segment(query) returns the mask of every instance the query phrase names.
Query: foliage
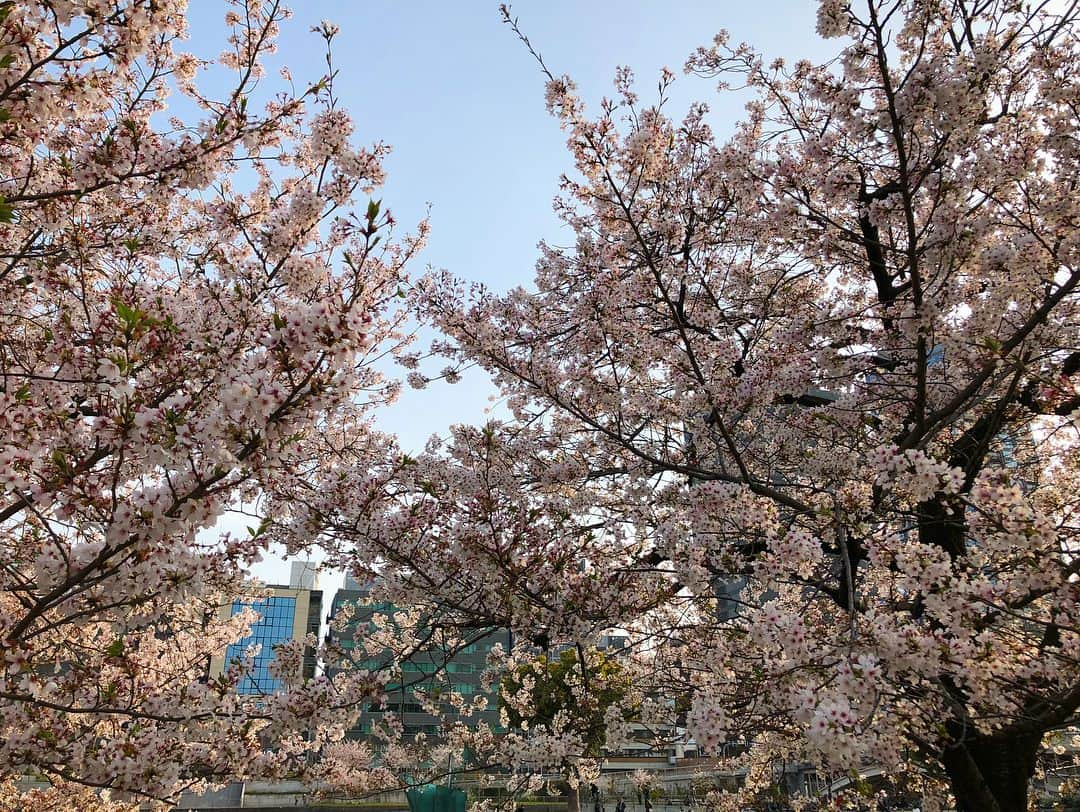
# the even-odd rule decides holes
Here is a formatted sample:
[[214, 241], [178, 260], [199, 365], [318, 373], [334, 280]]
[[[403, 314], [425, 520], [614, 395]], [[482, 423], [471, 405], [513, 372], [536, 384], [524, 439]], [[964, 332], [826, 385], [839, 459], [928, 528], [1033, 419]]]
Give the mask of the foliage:
[[521, 663], [512, 671], [503, 676], [500, 688], [500, 707], [510, 728], [529, 730], [539, 726], [569, 731], [579, 737], [584, 745], [584, 754], [592, 758], [600, 757], [606, 740], [609, 707], [622, 711], [630, 692], [629, 681], [617, 661], [595, 650], [586, 651], [575, 647], [564, 649], [556, 659], [542, 654], [530, 662]]
[[[752, 738], [751, 759], [811, 760], [828, 771], [897, 764], [912, 754], [946, 775], [961, 810], [1021, 810], [1045, 733], [1073, 724], [1080, 701], [1077, 623], [1080, 361], [1076, 340], [1080, 275], [1077, 7], [957, 0], [822, 0], [817, 32], [845, 40], [835, 61], [825, 65], [770, 63], [722, 34], [688, 61], [688, 71], [749, 89], [748, 114], [729, 141], [717, 142], [703, 104], [675, 121], [661, 107], [672, 74], [660, 78], [661, 103], [642, 106], [626, 69], [616, 76], [616, 96], [590, 118], [570, 78], [548, 72], [547, 105], [564, 126], [575, 167], [556, 206], [577, 238], [566, 248], [542, 245], [534, 289], [497, 294], [436, 273], [418, 290], [417, 302], [452, 339], [451, 355], [489, 370], [514, 420], [456, 434], [446, 453], [422, 459], [417, 477], [433, 483], [438, 501], [419, 496], [404, 512], [470, 568], [485, 589], [458, 602], [511, 623], [586, 642], [606, 626], [632, 628], [656, 692], [693, 693], [688, 725], [698, 744], [718, 753], [729, 739]], [[415, 563], [398, 570], [402, 592], [414, 591], [431, 572]]]
[[[357, 214], [348, 206], [381, 183], [384, 146], [356, 149], [330, 73], [307, 89], [257, 102], [256, 83], [284, 12], [276, 2], [241, 0], [226, 17], [228, 48], [214, 69], [232, 73], [231, 92], [208, 99], [196, 80], [208, 64], [175, 49], [186, 31], [182, 0], [0, 3], [0, 571], [2, 686], [0, 768], [6, 798], [26, 771], [58, 785], [26, 802], [46, 806], [69, 784], [116, 790], [106, 803], [171, 796], [204, 780], [292, 775], [357, 791], [384, 785], [411, 763], [403, 741], [387, 741], [384, 753], [336, 740], [359, 702], [379, 699], [385, 678], [356, 669], [249, 701], [233, 692], [242, 668], [210, 680], [205, 665], [249, 620], [219, 621], [216, 610], [272, 542], [294, 552], [320, 543], [338, 566], [380, 579], [372, 599], [407, 608], [370, 641], [375, 651], [413, 652], [430, 633], [450, 652], [478, 629], [508, 627], [527, 643], [490, 655], [490, 680], [507, 671], [503, 707], [516, 732], [451, 724], [437, 762], [560, 767], [584, 781], [606, 736], [650, 697], [675, 697], [697, 744], [713, 752], [749, 739], [747, 793], [760, 792], [773, 763], [812, 761], [826, 773], [912, 762], [947, 777], [960, 810], [1022, 810], [1045, 734], [1075, 724], [1080, 695], [1078, 599], [1080, 183], [1078, 6], [995, 0], [821, 0], [817, 32], [845, 41], [833, 63], [770, 63], [722, 34], [689, 59], [687, 70], [751, 92], [746, 119], [721, 143], [702, 104], [673, 121], [662, 106], [673, 75], [664, 71], [656, 105], [641, 105], [629, 69], [616, 74], [616, 96], [590, 118], [570, 78], [547, 72], [547, 105], [565, 129], [575, 170], [555, 205], [576, 237], [568, 247], [542, 245], [534, 289], [499, 294], [435, 273], [412, 289], [412, 303], [450, 337], [438, 350], [489, 371], [503, 391], [509, 420], [461, 428], [410, 457], [370, 428], [370, 411], [395, 395], [368, 362], [399, 344], [397, 298], [418, 239], [390, 240], [391, 216], [373, 199]], [[613, 671], [588, 648], [611, 627], [628, 629], [633, 645]], [[206, 533], [232, 505], [256, 514], [245, 538]], [[572, 642], [568, 661], [536, 660], [533, 647]], [[197, 112], [163, 123], [170, 92]], [[298, 661], [303, 640], [278, 655], [283, 664]]]
[[[220, 621], [217, 608], [241, 591], [245, 572], [278, 536], [275, 524], [301, 521], [286, 506], [317, 468], [334, 465], [336, 443], [379, 448], [366, 423], [368, 410], [395, 393], [367, 364], [370, 358], [396, 346], [393, 301], [417, 240], [389, 241], [392, 219], [375, 201], [351, 214], [350, 202], [381, 184], [384, 147], [353, 148], [351, 118], [335, 104], [332, 73], [300, 92], [257, 93], [262, 67], [286, 13], [278, 2], [235, 2], [225, 15], [226, 49], [214, 65], [178, 49], [187, 32], [183, 0], [0, 3], [0, 363], [0, 652], [4, 665], [0, 711], [0, 777], [43, 775], [57, 788], [24, 799], [24, 808], [82, 803], [70, 784], [110, 788], [114, 799], [169, 799], [183, 788], [237, 776], [324, 775], [308, 756], [320, 747], [330, 757], [353, 705], [382, 691], [382, 680], [368, 673], [296, 684], [271, 697], [243, 697], [234, 692], [242, 668], [208, 679], [208, 661], [243, 633], [250, 616]], [[242, 505], [255, 519], [243, 537], [208, 532], [228, 509]], [[212, 73], [229, 84], [220, 98], [203, 95], [200, 75]], [[168, 96], [179, 96], [186, 118], [166, 118]], [[298, 661], [304, 640], [278, 658]], [[318, 30], [329, 48], [333, 27]]]

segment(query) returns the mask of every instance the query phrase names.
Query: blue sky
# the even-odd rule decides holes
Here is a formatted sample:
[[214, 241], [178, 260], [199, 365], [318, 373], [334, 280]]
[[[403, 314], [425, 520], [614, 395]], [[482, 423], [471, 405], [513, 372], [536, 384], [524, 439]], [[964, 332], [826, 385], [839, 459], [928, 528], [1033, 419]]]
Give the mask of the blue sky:
[[[497, 289], [530, 284], [539, 239], [569, 243], [550, 207], [561, 174], [572, 169], [562, 132], [543, 107], [543, 78], [533, 58], [501, 21], [497, 2], [473, 0], [295, 0], [293, 18], [283, 28], [278, 51], [263, 83], [269, 91], [279, 80], [276, 69], [287, 64], [298, 87], [325, 73], [321, 39], [308, 30], [325, 18], [341, 27], [334, 48], [337, 95], [354, 117], [358, 142], [385, 141], [394, 148], [386, 166], [390, 180], [379, 194], [403, 227], [419, 221], [430, 203], [432, 230], [428, 247], [412, 270], [418, 276], [430, 265]], [[666, 110], [679, 118], [692, 100], [709, 102], [718, 136], [742, 116], [746, 96], [716, 93], [713, 82], [681, 75], [686, 57], [723, 27], [735, 42], [747, 40], [767, 56], [820, 61], [832, 55], [837, 43], [825, 43], [814, 34], [814, 0], [759, 0], [755, 4], [729, 0], [650, 2], [643, 0], [518, 0], [512, 8], [526, 34], [554, 73], [571, 75], [594, 110], [600, 97], [611, 93], [615, 67], [629, 64], [637, 75], [642, 103], [650, 102], [661, 68], [667, 65], [679, 75]], [[491, 388], [477, 375], [451, 387], [442, 383], [422, 392], [410, 392], [380, 419], [384, 429], [398, 433], [405, 447], [418, 448], [432, 432], [443, 432], [453, 422], [482, 422]], [[219, 0], [190, 0], [191, 49], [200, 55], [214, 55], [223, 48], [225, 4]], [[261, 570], [265, 578], [281, 578], [277, 565]]]

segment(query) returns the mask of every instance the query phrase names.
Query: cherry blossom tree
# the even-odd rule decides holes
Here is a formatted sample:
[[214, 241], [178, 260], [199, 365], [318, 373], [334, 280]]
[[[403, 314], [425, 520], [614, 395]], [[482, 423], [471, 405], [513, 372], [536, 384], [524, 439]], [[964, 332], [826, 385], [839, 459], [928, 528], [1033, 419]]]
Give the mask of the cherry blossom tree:
[[[266, 91], [262, 64], [287, 13], [276, 0], [237, 0], [225, 14], [226, 50], [211, 62], [181, 50], [186, 31], [184, 0], [0, 2], [0, 616], [0, 774], [10, 795], [20, 775], [47, 780], [55, 788], [24, 795], [23, 808], [82, 807], [92, 788], [108, 788], [116, 801], [172, 798], [181, 790], [232, 777], [290, 775], [363, 784], [363, 759], [338, 741], [358, 702], [381, 694], [382, 681], [366, 671], [298, 683], [287, 663], [299, 660], [305, 640], [278, 654], [288, 690], [263, 698], [237, 695], [242, 665], [210, 678], [208, 660], [242, 635], [250, 615], [220, 621], [217, 608], [241, 591], [246, 571], [276, 537], [273, 522], [295, 520], [282, 506], [314, 470], [334, 464], [335, 447], [378, 449], [366, 416], [373, 405], [391, 401], [395, 391], [369, 365], [400, 342], [393, 302], [407, 261], [423, 237], [390, 240], [391, 216], [367, 196], [382, 182], [382, 144], [360, 149], [349, 143], [353, 125], [333, 94], [333, 71], [311, 86]], [[244, 537], [210, 532], [226, 511], [241, 504], [254, 516]], [[218, 98], [203, 93], [200, 74], [230, 88]], [[337, 29], [326, 23], [314, 32], [328, 47]], [[169, 119], [168, 96], [180, 99]], [[349, 208], [358, 195], [367, 209]]]
[[[726, 740], [749, 738], [752, 764], [802, 758], [839, 773], [873, 763], [945, 777], [960, 810], [1024, 810], [1040, 753], [1060, 744], [1080, 705], [1077, 614], [1080, 364], [1077, 330], [1080, 259], [1078, 5], [996, 0], [822, 0], [817, 33], [844, 41], [836, 59], [825, 65], [772, 63], [722, 34], [690, 59], [687, 70], [750, 93], [746, 118], [727, 142], [717, 142], [704, 104], [675, 121], [661, 107], [673, 74], [661, 77], [659, 104], [642, 105], [626, 68], [616, 75], [616, 96], [590, 118], [570, 78], [547, 73], [547, 104], [566, 131], [575, 167], [555, 205], [577, 238], [570, 247], [542, 246], [534, 289], [497, 294], [442, 274], [430, 277], [417, 293], [419, 305], [452, 340], [443, 351], [492, 373], [514, 420], [456, 434], [450, 443], [369, 482], [370, 498], [394, 498], [398, 507], [354, 529], [390, 561], [400, 593], [441, 598], [516, 627], [586, 642], [605, 626], [620, 625], [635, 634], [656, 690], [692, 695], [687, 721], [699, 745], [717, 752]], [[472, 589], [450, 589], [442, 576], [466, 568]]]

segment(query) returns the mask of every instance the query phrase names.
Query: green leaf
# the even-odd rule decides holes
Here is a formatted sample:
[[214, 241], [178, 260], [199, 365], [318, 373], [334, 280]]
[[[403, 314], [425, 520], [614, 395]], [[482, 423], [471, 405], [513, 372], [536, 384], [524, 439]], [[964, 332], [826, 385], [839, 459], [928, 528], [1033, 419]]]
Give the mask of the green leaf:
[[271, 521], [268, 517], [264, 517], [257, 528], [249, 526], [247, 528], [248, 533], [253, 539], [262, 536], [271, 525]]
[[125, 333], [130, 333], [147, 323], [151, 321], [145, 312], [129, 306], [119, 299], [114, 299], [114, 308], [123, 325]]
[[15, 59], [15, 55], [10, 53], [3, 55], [0, 59], [0, 69], [5, 69], [9, 67], [14, 63]]
[[126, 323], [134, 321], [136, 317], [136, 311], [127, 305], [121, 300], [118, 299], [114, 301], [114, 308], [119, 317]]
[[105, 653], [111, 657], [118, 657], [122, 655], [124, 651], [124, 642], [122, 638], [117, 638], [106, 648]]
[[14, 219], [14, 211], [3, 196], [0, 196], [0, 222], [5, 223], [11, 223]]
[[367, 209], [367, 219], [370, 221], [374, 220], [379, 214], [381, 204], [381, 200], [378, 201], [374, 200], [370, 200]]
[[51, 459], [56, 466], [62, 473], [67, 474], [72, 471], [71, 467], [63, 452], [57, 449], [52, 452]]
[[0, 2], [0, 23], [3, 23], [11, 13], [15, 6], [14, 0], [7, 0], [4, 2]]
[[276, 329], [284, 329], [286, 322], [279, 314], [275, 313], [273, 315], [273, 324]]
[[11, 119], [11, 115], [9, 111], [5, 108], [0, 108], [0, 123], [3, 123]]
[[16, 400], [19, 402], [24, 402], [28, 400], [30, 396], [30, 389], [29, 384], [24, 384], [17, 389], [14, 395]]

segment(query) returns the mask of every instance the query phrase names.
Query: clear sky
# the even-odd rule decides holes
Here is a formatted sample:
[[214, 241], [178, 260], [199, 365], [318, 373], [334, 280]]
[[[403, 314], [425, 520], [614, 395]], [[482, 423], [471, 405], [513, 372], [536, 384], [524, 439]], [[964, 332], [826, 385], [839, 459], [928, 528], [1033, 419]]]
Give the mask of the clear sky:
[[[412, 270], [418, 276], [429, 265], [497, 289], [531, 284], [537, 241], [567, 242], [550, 207], [561, 174], [572, 169], [563, 133], [544, 109], [542, 76], [534, 60], [501, 21], [497, 2], [486, 0], [294, 0], [294, 18], [283, 27], [279, 50], [264, 79], [267, 90], [280, 80], [276, 69], [287, 64], [299, 87], [325, 74], [321, 39], [308, 30], [325, 18], [341, 27], [335, 42], [336, 90], [342, 105], [353, 114], [358, 142], [386, 141], [394, 150], [386, 165], [389, 179], [380, 196], [403, 227], [419, 221], [430, 203], [432, 229], [428, 247]], [[709, 43], [719, 29], [728, 29], [732, 42], [747, 41], [771, 58], [824, 60], [837, 48], [814, 34], [814, 0], [759, 0], [753, 3], [730, 0], [519, 0], [512, 6], [521, 26], [554, 74], [570, 74], [594, 110], [600, 97], [611, 94], [615, 67], [629, 64], [637, 76], [642, 104], [651, 102], [661, 68], [667, 65], [679, 75], [666, 110], [678, 119], [692, 100], [708, 102], [719, 137], [725, 135], [725, 123], [740, 120], [746, 96], [717, 93], [711, 81], [681, 75], [684, 62], [697, 46]], [[482, 422], [491, 388], [477, 375], [452, 387], [442, 384], [420, 393], [409, 393], [381, 419], [383, 428], [398, 434], [405, 448], [418, 448], [431, 433], [445, 431], [453, 422]], [[190, 0], [191, 49], [200, 55], [214, 55], [223, 48], [225, 3], [220, 0]], [[287, 577], [287, 568], [269, 561], [258, 573], [271, 581]]]

